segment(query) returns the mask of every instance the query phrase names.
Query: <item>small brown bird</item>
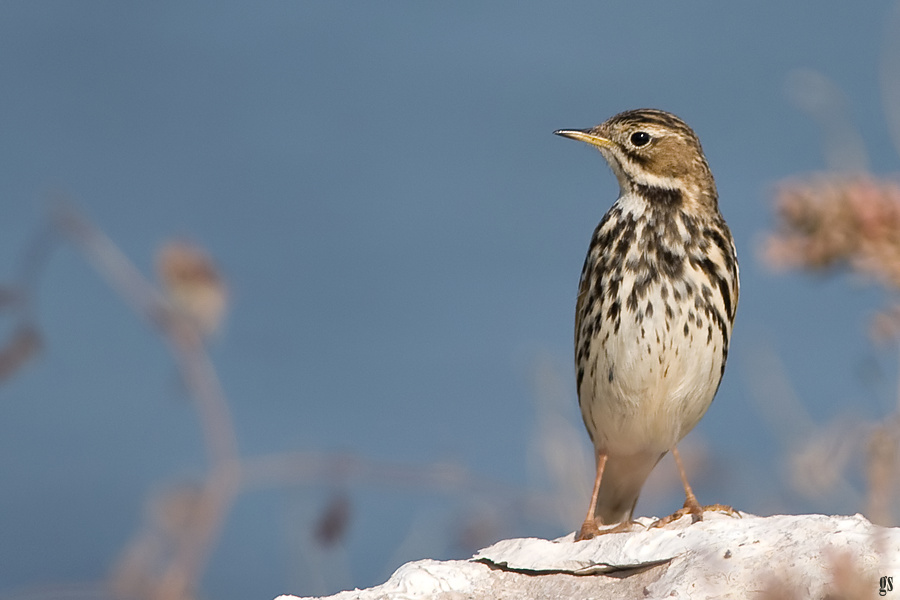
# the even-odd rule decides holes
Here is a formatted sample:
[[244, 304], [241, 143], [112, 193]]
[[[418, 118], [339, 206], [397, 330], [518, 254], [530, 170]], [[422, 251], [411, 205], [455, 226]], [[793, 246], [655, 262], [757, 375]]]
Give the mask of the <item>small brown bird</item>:
[[642, 109], [620, 113], [597, 127], [584, 130], [559, 130], [554, 133], [596, 146], [614, 172], [620, 187], [619, 197], [595, 229], [582, 271], [576, 307], [575, 362], [579, 402], [584, 422], [595, 448], [597, 470], [589, 511], [576, 539], [589, 539], [601, 532], [599, 525], [624, 524], [617, 532], [629, 525], [641, 490], [652, 469], [668, 451], [672, 451], [687, 495], [684, 507], [664, 522], [690, 512], [697, 521], [709, 509], [733, 510], [722, 506], [701, 507], [691, 489], [676, 449], [677, 443], [694, 427], [709, 408], [723, 375], [739, 293], [738, 263], [732, 236], [718, 208], [717, 189], [697, 136], [681, 119], [662, 110]]

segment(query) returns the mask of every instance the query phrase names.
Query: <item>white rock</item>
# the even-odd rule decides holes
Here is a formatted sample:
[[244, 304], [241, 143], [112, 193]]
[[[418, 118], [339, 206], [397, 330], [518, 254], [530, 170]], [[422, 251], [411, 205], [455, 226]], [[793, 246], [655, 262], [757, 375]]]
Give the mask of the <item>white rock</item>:
[[[757, 596], [766, 591], [785, 591], [795, 597], [821, 598], [830, 594], [859, 597], [877, 597], [883, 577], [894, 577], [900, 589], [900, 529], [876, 527], [861, 516], [788, 515], [759, 517], [744, 513], [742, 518], [707, 512], [702, 522], [692, 524], [689, 516], [662, 528], [648, 528], [654, 519], [642, 518], [631, 532], [602, 535], [590, 541], [573, 542], [574, 534], [553, 541], [529, 538], [502, 541], [481, 551], [468, 561], [418, 561], [401, 566], [386, 583], [369, 589], [344, 592], [331, 596], [331, 600], [367, 599], [548, 598], [708, 598]], [[291, 596], [282, 596], [277, 600], [297, 600]]]

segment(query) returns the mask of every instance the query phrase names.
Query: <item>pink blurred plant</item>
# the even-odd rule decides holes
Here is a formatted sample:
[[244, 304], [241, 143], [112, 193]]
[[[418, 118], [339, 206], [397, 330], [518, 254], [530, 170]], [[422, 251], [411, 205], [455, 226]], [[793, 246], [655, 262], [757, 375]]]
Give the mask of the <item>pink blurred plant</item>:
[[849, 175], [822, 174], [807, 178], [788, 180], [777, 187], [775, 199], [778, 227], [765, 246], [765, 258], [774, 266], [813, 269], [846, 266], [870, 277], [889, 287], [900, 288], [900, 183], [886, 179], [879, 179], [867, 174]]
[[[780, 269], [797, 268], [818, 271], [829, 269], [847, 269], [877, 282], [891, 291], [900, 290], [900, 182], [861, 173], [857, 174], [821, 174], [788, 180], [778, 185], [775, 192], [776, 231], [768, 237], [763, 248], [764, 259], [772, 266]], [[900, 335], [900, 305], [893, 305], [877, 316], [873, 323], [873, 336], [882, 341]]]
[[[795, 268], [816, 271], [844, 269], [875, 281], [893, 293], [900, 291], [900, 182], [863, 173], [851, 174], [830, 173], [790, 179], [777, 186], [775, 196], [776, 228], [763, 245], [763, 258], [772, 266], [780, 269]], [[900, 411], [884, 420], [852, 435], [843, 429], [856, 443], [856, 450], [866, 454], [866, 514], [874, 522], [886, 525], [894, 522], [892, 507], [897, 485], [898, 443], [900, 439]], [[871, 334], [877, 341], [886, 341], [900, 337], [900, 302], [894, 302], [873, 319]], [[825, 435], [813, 435], [794, 452], [794, 458], [811, 454], [821, 458], [827, 456], [817, 449]], [[848, 461], [826, 461], [841, 472], [847, 467]], [[835, 480], [828, 484], [814, 486], [819, 493], [835, 486]]]

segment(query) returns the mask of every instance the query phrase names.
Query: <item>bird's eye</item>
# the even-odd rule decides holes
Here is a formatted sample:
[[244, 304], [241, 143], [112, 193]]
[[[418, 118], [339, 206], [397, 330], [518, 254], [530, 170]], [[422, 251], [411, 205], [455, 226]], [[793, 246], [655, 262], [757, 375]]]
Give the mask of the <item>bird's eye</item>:
[[651, 141], [651, 136], [646, 132], [642, 131], [638, 131], [631, 135], [630, 141], [634, 146], [639, 147], [643, 146], [647, 144]]

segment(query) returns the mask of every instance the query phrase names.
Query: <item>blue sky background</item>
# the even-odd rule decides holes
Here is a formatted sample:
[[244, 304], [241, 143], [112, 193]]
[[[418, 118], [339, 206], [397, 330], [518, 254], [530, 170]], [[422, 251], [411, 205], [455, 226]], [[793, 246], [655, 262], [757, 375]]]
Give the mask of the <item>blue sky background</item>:
[[[535, 430], [534, 370], [539, 363], [558, 367], [577, 418], [570, 343], [577, 280], [591, 232], [618, 192], [615, 181], [597, 152], [551, 135], [558, 128], [591, 126], [622, 110], [645, 106], [667, 109], [688, 120], [702, 139], [741, 258], [742, 295], [726, 378], [710, 411], [693, 435], [706, 446], [719, 476], [698, 478], [697, 495], [754, 512], [856, 512], [863, 507], [833, 499], [805, 500], [785, 489], [781, 469], [787, 442], [762, 420], [751, 392], [763, 352], [777, 352], [815, 421], [825, 423], [845, 413], [878, 420], [895, 406], [895, 353], [867, 341], [868, 318], [884, 299], [877, 290], [852, 280], [773, 274], [757, 260], [760, 240], [772, 222], [771, 186], [784, 176], [824, 169], [821, 130], [789, 101], [785, 85], [793, 70], [809, 67], [830, 77], [846, 94], [850, 120], [860, 129], [876, 174], [896, 172], [898, 156], [884, 123], [878, 73], [892, 3], [825, 1], [729, 3], [705, 2], [428, 3], [314, 2], [242, 3], [14, 2], [0, 8], [0, 275], [10, 281], [26, 246], [46, 216], [46, 199], [59, 191], [70, 198], [149, 274], [158, 245], [175, 236], [192, 238], [212, 252], [228, 280], [233, 300], [227, 328], [211, 351], [234, 413], [243, 454], [316, 449], [413, 464], [456, 461], [478, 476], [520, 489], [533, 484], [527, 461]], [[46, 345], [43, 355], [0, 388], [0, 598], [43, 584], [101, 579], [139, 524], [149, 496], [204, 472], [198, 426], [163, 343], [122, 303], [76, 252], [65, 246], [53, 255], [41, 278], [38, 314]], [[322, 507], [330, 490], [321, 481], [291, 492], [261, 492], [240, 498], [209, 567], [203, 594], [219, 598], [269, 598], [280, 593], [322, 593], [379, 583], [405, 559], [466, 557], [469, 551], [435, 538], [404, 551], [400, 544], [420, 522], [452, 522], [461, 501], [445, 494], [350, 483], [353, 517], [344, 548], [323, 556], [344, 575], [309, 575], [292, 557], [292, 538]], [[502, 535], [560, 535], [575, 529], [523, 519], [500, 531]], [[638, 505], [642, 514], [663, 514], [681, 506], [682, 492], [676, 484], [656, 505]]]

